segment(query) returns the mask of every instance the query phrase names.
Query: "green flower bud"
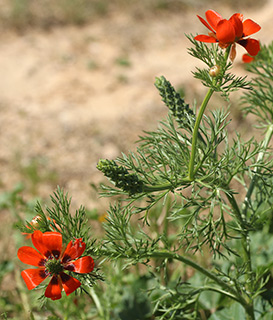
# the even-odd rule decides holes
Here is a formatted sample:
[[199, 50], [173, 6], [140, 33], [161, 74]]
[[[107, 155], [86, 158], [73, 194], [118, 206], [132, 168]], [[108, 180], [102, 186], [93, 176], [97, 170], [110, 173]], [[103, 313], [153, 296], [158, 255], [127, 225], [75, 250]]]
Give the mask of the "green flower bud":
[[186, 104], [183, 98], [181, 98], [180, 94], [177, 92], [175, 90], [169, 81], [166, 80], [164, 76], [160, 76], [162, 77], [156, 78], [155, 85], [157, 89], [158, 89], [163, 101], [169, 109], [179, 125], [182, 127], [190, 127], [190, 123], [195, 121], [195, 116], [193, 112], [190, 108], [188, 104]]
[[129, 195], [140, 193], [143, 191], [144, 182], [138, 178], [140, 177], [133, 173], [129, 173], [127, 169], [121, 165], [117, 165], [117, 163], [113, 160], [102, 159], [98, 162], [97, 167], [97, 169], [104, 173], [105, 176], [107, 177], [114, 183], [116, 187], [121, 189], [124, 191], [129, 193]]

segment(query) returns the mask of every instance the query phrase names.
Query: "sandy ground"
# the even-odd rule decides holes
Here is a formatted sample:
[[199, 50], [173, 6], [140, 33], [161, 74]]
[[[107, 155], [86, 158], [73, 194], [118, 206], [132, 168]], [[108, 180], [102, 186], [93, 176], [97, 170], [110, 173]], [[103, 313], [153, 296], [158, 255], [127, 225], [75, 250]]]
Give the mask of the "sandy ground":
[[[91, 196], [90, 182], [99, 183], [103, 178], [96, 168], [97, 161], [101, 158], [114, 158], [134, 147], [133, 143], [143, 129], [150, 130], [155, 128], [158, 121], [168, 113], [153, 85], [156, 76], [163, 75], [177, 87], [182, 87], [189, 93], [199, 92], [199, 84], [192, 76], [191, 72], [196, 64], [195, 59], [188, 55], [186, 48], [190, 45], [184, 33], [204, 33], [205, 29], [196, 18], [197, 13], [204, 16], [204, 12], [188, 12], [180, 14], [162, 14], [157, 17], [142, 17], [114, 12], [105, 18], [83, 27], [60, 27], [47, 32], [32, 30], [20, 35], [7, 30], [1, 33], [0, 50], [0, 102], [1, 190], [9, 190], [21, 180], [26, 184], [25, 196], [30, 198], [36, 195], [47, 198], [58, 184], [66, 189], [73, 198], [77, 205], [82, 204], [93, 208], [95, 195]], [[256, 37], [263, 43], [272, 42], [272, 32], [273, 0], [269, 0], [265, 7], [244, 10], [244, 17], [254, 19], [263, 27]], [[235, 64], [239, 74], [243, 72], [240, 60], [243, 50], [238, 50], [238, 58]], [[39, 183], [26, 171], [37, 167]], [[228, 18], [234, 11], [228, 8], [218, 11]]]

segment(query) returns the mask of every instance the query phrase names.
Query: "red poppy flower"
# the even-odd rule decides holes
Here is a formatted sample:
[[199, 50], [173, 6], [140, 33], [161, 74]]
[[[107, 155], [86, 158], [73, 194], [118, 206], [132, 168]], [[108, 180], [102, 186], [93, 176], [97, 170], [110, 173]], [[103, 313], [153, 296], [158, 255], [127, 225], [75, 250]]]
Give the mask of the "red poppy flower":
[[231, 16], [229, 20], [223, 19], [221, 15], [216, 12], [212, 10], [209, 10], [205, 13], [207, 21], [206, 21], [201, 17], [197, 15], [199, 19], [211, 32], [207, 35], [197, 35], [194, 39], [198, 41], [212, 43], [219, 43], [220, 48], [226, 48], [230, 45], [233, 45], [232, 50], [230, 56], [232, 60], [235, 58], [236, 52], [235, 47], [235, 43], [242, 45], [251, 56], [257, 55], [260, 49], [259, 41], [251, 38], [245, 38], [259, 31], [261, 28], [259, 25], [250, 19], [243, 20], [243, 15], [239, 13], [236, 13]]
[[65, 270], [80, 273], [90, 273], [94, 268], [94, 262], [91, 256], [84, 256], [79, 258], [84, 252], [86, 245], [81, 238], [70, 241], [65, 249], [63, 248], [62, 241], [62, 235], [57, 232], [47, 232], [43, 233], [37, 229], [32, 235], [32, 242], [37, 251], [33, 247], [24, 246], [19, 249], [17, 254], [19, 259], [24, 263], [37, 267], [36, 269], [29, 269], [23, 270], [21, 274], [29, 290], [30, 290], [36, 287], [49, 276], [52, 277], [48, 286], [45, 292], [45, 296], [53, 300], [61, 299], [62, 295], [62, 290], [63, 288], [67, 296], [68, 295], [75, 291], [81, 284], [81, 282], [63, 271]]

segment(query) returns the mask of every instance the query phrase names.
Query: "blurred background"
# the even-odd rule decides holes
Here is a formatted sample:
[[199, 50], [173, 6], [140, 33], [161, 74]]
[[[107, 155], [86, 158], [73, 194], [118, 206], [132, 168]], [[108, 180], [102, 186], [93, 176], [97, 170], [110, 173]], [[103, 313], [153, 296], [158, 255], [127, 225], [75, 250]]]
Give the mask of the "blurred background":
[[[186, 101], [191, 104], [195, 98], [199, 102], [205, 90], [191, 75], [198, 62], [186, 52], [190, 44], [184, 34], [208, 33], [195, 14], [205, 17], [205, 11], [212, 8], [228, 19], [235, 12], [243, 13], [245, 18], [250, 18], [260, 24], [262, 29], [255, 37], [265, 44], [272, 42], [273, 0], [232, 0], [220, 1], [198, 0], [42, 0], [0, 0], [0, 145], [1, 149], [0, 158], [1, 169], [0, 182], [0, 239], [1, 243], [0, 256], [1, 268], [0, 273], [0, 312], [7, 298], [15, 294], [14, 274], [9, 272], [17, 264], [16, 251], [21, 239], [14, 225], [18, 219], [31, 220], [34, 215], [33, 204], [37, 198], [46, 201], [58, 185], [65, 189], [73, 199], [73, 207], [84, 206], [99, 217], [108, 209], [104, 199], [98, 200], [98, 195], [90, 185], [105, 180], [95, 167], [100, 158], [116, 158], [120, 153], [135, 149], [134, 143], [143, 130], [154, 130], [158, 122], [168, 114], [153, 84], [156, 76], [164, 75], [181, 93], [186, 95]], [[249, 129], [249, 120], [243, 119], [237, 107], [231, 109], [234, 116], [233, 126], [246, 133]], [[235, 68], [237, 74], [246, 74], [241, 59], [244, 50], [238, 47]]]

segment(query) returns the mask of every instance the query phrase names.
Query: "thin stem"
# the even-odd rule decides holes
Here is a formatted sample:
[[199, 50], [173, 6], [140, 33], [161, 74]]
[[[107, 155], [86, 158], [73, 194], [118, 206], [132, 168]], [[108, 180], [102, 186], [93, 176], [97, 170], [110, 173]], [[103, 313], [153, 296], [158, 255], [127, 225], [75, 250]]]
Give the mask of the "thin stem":
[[[249, 186], [246, 196], [244, 200], [243, 207], [243, 215], [246, 216], [247, 212], [250, 202], [250, 200], [256, 184], [257, 174], [259, 171], [258, 167], [257, 166], [254, 170], [254, 175]], [[262, 146], [264, 150], [266, 150], [272, 137], [273, 133], [273, 124], [272, 124], [268, 126]], [[263, 160], [265, 153], [265, 151], [261, 151], [258, 155], [257, 159], [257, 163], [261, 162]]]
[[[252, 271], [251, 255], [249, 243], [250, 242], [249, 237], [247, 229], [242, 235], [242, 243], [244, 254], [244, 260], [246, 264], [247, 268], [246, 277], [246, 283], [248, 283], [248, 291], [252, 292], [252, 285], [253, 281], [252, 280], [253, 276]], [[249, 186], [243, 205], [242, 218], [246, 220], [247, 211], [249, 206], [251, 197], [253, 192], [255, 188], [257, 178], [257, 174], [260, 170], [257, 166], [254, 170], [254, 175]], [[268, 146], [273, 134], [273, 125], [271, 124], [268, 128], [264, 139], [263, 146], [264, 151], [261, 151], [258, 155], [257, 159], [257, 163], [260, 163], [263, 159], [265, 155], [265, 151]], [[246, 309], [247, 315], [247, 319], [251, 320], [255, 318], [253, 304], [252, 300], [248, 302], [249, 307]]]
[[99, 299], [94, 289], [92, 288], [90, 288], [90, 295], [92, 298], [97, 308], [99, 315], [103, 317], [104, 315], [104, 311], [101, 304]]
[[34, 318], [34, 316], [32, 312], [32, 309], [29, 302], [28, 296], [25, 292], [25, 288], [23, 286], [22, 280], [20, 276], [19, 277], [19, 273], [16, 269], [15, 271], [15, 275], [16, 281], [19, 290], [18, 290], [20, 298], [22, 302], [23, 310], [24, 315], [22, 315], [24, 319], [29, 319], [29, 312], [31, 316], [33, 320]]
[[196, 150], [196, 147], [198, 135], [199, 126], [204, 112], [211, 97], [214, 91], [214, 89], [210, 88], [207, 93], [201, 105], [195, 124], [193, 132], [192, 142], [191, 155], [189, 165], [189, 180], [193, 180], [194, 176], [194, 166]]
[[104, 311], [101, 304], [99, 299], [94, 289], [95, 288], [90, 288], [90, 292], [88, 292], [82, 285], [81, 289], [92, 299], [95, 304], [98, 311], [98, 314], [103, 317], [104, 317]]
[[[241, 241], [243, 252], [243, 259], [246, 266], [245, 281], [248, 292], [252, 292], [253, 275], [252, 268], [251, 255], [249, 241], [250, 243], [249, 237], [248, 230], [246, 226], [246, 222], [244, 216], [243, 218], [242, 214], [234, 197], [232, 194], [226, 194], [229, 201], [233, 209], [233, 211], [240, 225], [241, 229], [241, 234], [242, 236]], [[247, 297], [247, 302], [245, 306], [244, 307], [246, 312], [247, 320], [255, 320], [253, 301], [252, 299]]]
[[247, 270], [247, 279], [252, 273], [251, 257], [250, 253], [248, 232], [246, 228], [246, 222], [242, 215], [237, 203], [233, 195], [231, 194], [226, 194], [229, 201], [233, 209], [233, 211], [236, 217], [239, 222], [242, 232], [242, 236], [241, 240], [243, 249], [243, 257], [245, 264], [246, 262]]
[[[163, 223], [163, 234], [166, 238], [167, 243], [169, 243], [169, 216], [171, 209], [171, 205], [172, 201], [170, 196], [168, 194], [167, 196], [167, 200], [165, 206], [165, 210], [166, 210]], [[171, 273], [169, 268], [167, 264], [166, 263], [166, 268], [164, 268], [164, 277], [166, 285], [169, 282]], [[165, 260], [168, 261], [168, 259]]]
[[242, 217], [242, 215], [236, 200], [233, 195], [233, 194], [230, 193], [226, 193], [226, 195], [232, 207], [234, 213], [236, 217], [239, 222], [240, 226], [241, 227], [245, 225], [245, 221]]
[[230, 298], [240, 303], [240, 302], [237, 297], [228, 292], [221, 289], [215, 287], [205, 286], [203, 288], [202, 286], [202, 291], [213, 291], [219, 293], [223, 295], [225, 295]]
[[[244, 308], [246, 312], [246, 320], [255, 320], [254, 309], [252, 300], [248, 301], [244, 299], [240, 292], [238, 292], [231, 286], [226, 282], [222, 280], [216, 275], [204, 268], [200, 265], [189, 259], [185, 257], [172, 252], [158, 251], [154, 251], [146, 256], [153, 258], [172, 259], [180, 261], [193, 268], [212, 280], [225, 290], [221, 290], [217, 289], [213, 290], [220, 292], [228, 297], [233, 299], [240, 303]], [[212, 290], [212, 288], [209, 289]]]
[[[204, 268], [199, 264], [198, 264], [186, 257], [173, 252], [160, 250], [160, 251], [145, 252], [142, 258], [149, 258], [147, 259], [153, 258], [168, 259], [177, 260], [191, 267], [212, 280], [217, 284], [224, 290], [220, 292], [225, 294], [229, 297], [239, 302], [244, 308], [248, 308], [248, 303], [241, 294], [241, 293], [236, 291], [233, 287], [226, 282], [222, 280], [216, 275]], [[128, 258], [128, 256], [120, 253], [111, 256], [113, 257], [115, 256], [121, 258]], [[105, 255], [102, 251], [100, 255]], [[225, 293], [224, 289], [225, 290], [229, 293]]]
[[[216, 283], [221, 287], [229, 292], [228, 296], [230, 297], [230, 294], [235, 297], [232, 297], [239, 302], [245, 307], [247, 306], [247, 303], [243, 297], [231, 286], [226, 282], [222, 280], [216, 275], [204, 268], [200, 265], [189, 259], [176, 253], [164, 251], [154, 251], [146, 256], [153, 258], [172, 259], [177, 260], [184, 263], [189, 266], [190, 266], [204, 275], [212, 280]], [[224, 290], [222, 293], [225, 294]]]
[[167, 183], [156, 185], [145, 185], [144, 188], [144, 192], [148, 193], [151, 192], [161, 191], [168, 190], [172, 190], [178, 187], [178, 186], [185, 185], [189, 184], [191, 181], [187, 178], [185, 178], [175, 183], [177, 184], [175, 185], [171, 183]]
[[[188, 176], [190, 181], [193, 181], [195, 173], [194, 168], [196, 151], [197, 147], [198, 133], [199, 128], [204, 112], [211, 97], [215, 90], [215, 88], [213, 87], [208, 90], [208, 91], [200, 107], [199, 113], [198, 113], [195, 124], [193, 132], [192, 140], [191, 155], [189, 163]], [[231, 48], [231, 44], [226, 50], [224, 60], [225, 58], [225, 66], [227, 63], [228, 58]], [[217, 80], [216, 78], [213, 79], [213, 83], [214, 85], [218, 82], [220, 85], [222, 82], [225, 71], [225, 67], [221, 78]]]
[[167, 198], [168, 196], [167, 201], [165, 208], [166, 211], [163, 223], [163, 233], [166, 237], [168, 240], [169, 224], [169, 216], [171, 208], [171, 199], [168, 195]]

